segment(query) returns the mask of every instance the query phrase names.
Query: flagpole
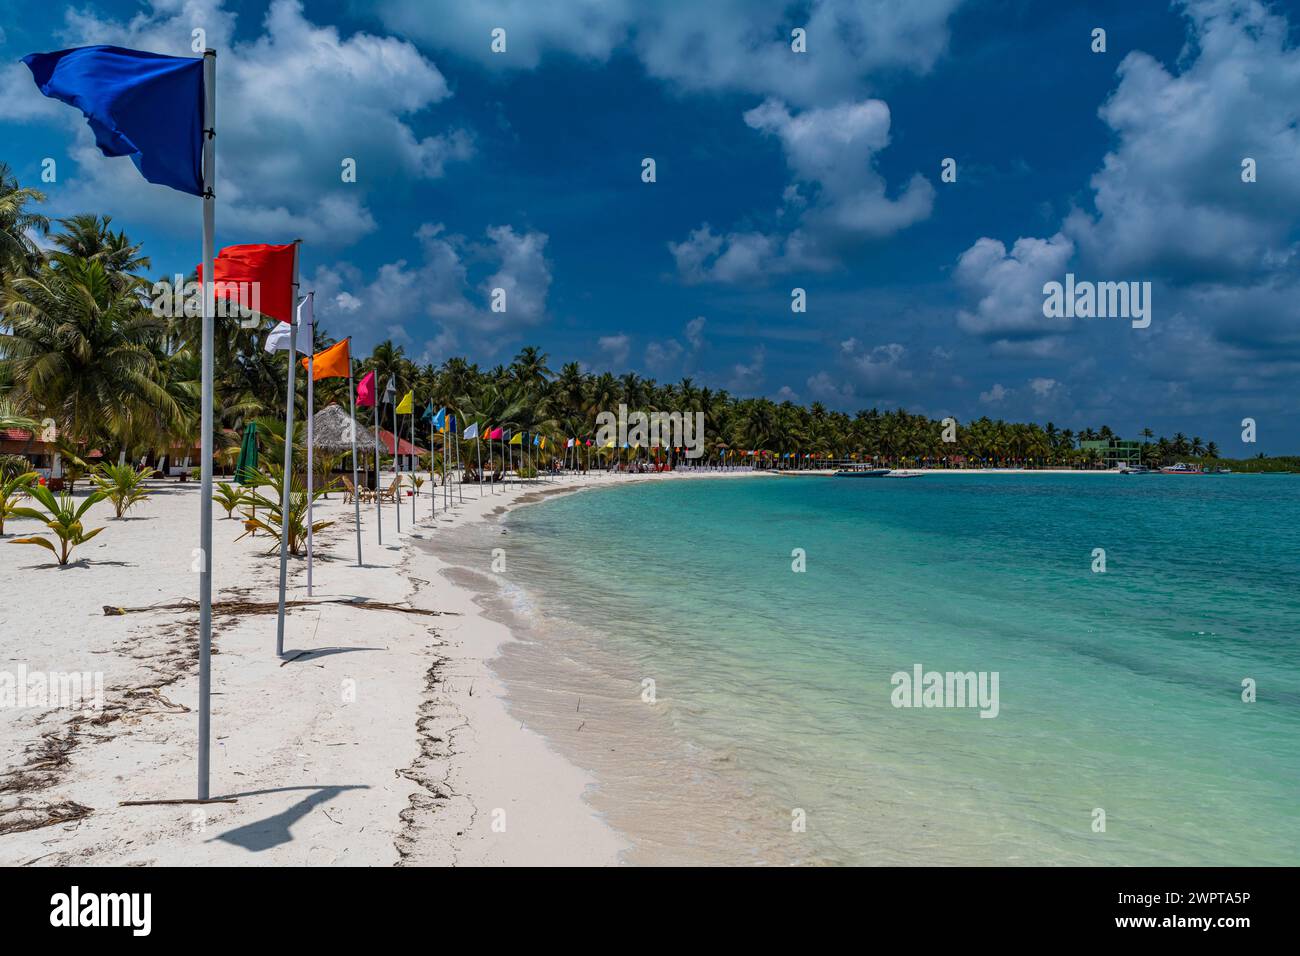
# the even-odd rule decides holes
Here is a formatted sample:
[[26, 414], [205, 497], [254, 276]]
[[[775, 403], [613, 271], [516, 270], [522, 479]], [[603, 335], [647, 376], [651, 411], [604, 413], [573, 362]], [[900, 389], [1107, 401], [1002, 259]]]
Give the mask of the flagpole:
[[212, 543], [213, 424], [213, 373], [215, 291], [215, 194], [216, 50], [208, 48], [203, 53], [204, 91], [204, 137], [202, 145], [203, 190], [202, 223], [203, 286], [202, 295], [201, 416], [201, 451], [199, 621], [199, 674], [197, 800], [209, 800], [210, 746]]
[[476, 446], [477, 471], [479, 498], [483, 498], [482, 479], [481, 452], [481, 443], [477, 427], [475, 436]]
[[373, 392], [374, 426], [373, 431], [374, 449], [375, 482], [374, 497], [376, 508], [378, 543], [382, 547], [382, 504], [380, 496], [381, 488], [379, 441], [380, 411], [380, 398], [377, 374], [373, 382]]
[[[431, 511], [432, 518], [436, 519], [436, 488], [434, 487], [435, 475], [436, 453], [434, 447], [434, 429], [432, 417], [430, 417], [430, 481], [431, 487], [430, 491]], [[431, 411], [431, 399], [429, 405], [425, 411]]]
[[[412, 527], [414, 527], [417, 521], [417, 499], [414, 481], [415, 467], [417, 463], [415, 460], [415, 442], [416, 438], [415, 429], [415, 423], [414, 404], [411, 413], [411, 427], [410, 431], [411, 435], [412, 453], [411, 471], [412, 479], [411, 483], [412, 487]], [[431, 451], [431, 463], [432, 461], [432, 449]]]
[[457, 493], [458, 503], [463, 503], [463, 473], [461, 466], [459, 455], [459, 451], [460, 437], [453, 427], [452, 431], [456, 439], [455, 443], [456, 459], [456, 473], [458, 477], [457, 486]]
[[[398, 427], [396, 410], [398, 402], [394, 391], [392, 404], [393, 410], [393, 444], [394, 470], [395, 480], [399, 481], [398, 486], [394, 490], [394, 498], [396, 515], [397, 529], [399, 536], [401, 531], [400, 485], [400, 468]], [[395, 387], [395, 374], [390, 380]]]
[[350, 344], [349, 340], [348, 353], [348, 388], [350, 404], [350, 416], [352, 420], [351, 433], [355, 528], [357, 548], [357, 567], [363, 566], [360, 523], [360, 489], [358, 477], [356, 433], [357, 424], [356, 419], [355, 398]]
[[287, 570], [288, 539], [291, 505], [293, 418], [295, 394], [296, 342], [298, 331], [297, 311], [299, 282], [299, 258], [301, 239], [295, 239], [293, 269], [289, 356], [289, 363], [287, 379], [287, 397], [284, 463], [282, 475], [282, 495], [281, 532], [276, 651], [278, 656], [283, 656]]
[[307, 406], [307, 582], [307, 592], [309, 597], [313, 596], [313, 535], [312, 530], [314, 511], [313, 506], [314, 472], [314, 334], [312, 334], [312, 353], [308, 359]]

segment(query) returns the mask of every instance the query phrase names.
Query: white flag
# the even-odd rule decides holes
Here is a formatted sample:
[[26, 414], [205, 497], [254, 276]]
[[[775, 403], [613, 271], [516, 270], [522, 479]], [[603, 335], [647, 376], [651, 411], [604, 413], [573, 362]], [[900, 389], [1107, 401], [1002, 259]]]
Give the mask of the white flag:
[[478, 437], [478, 427], [477, 423], [474, 423], [465, 428], [462, 437], [466, 440], [473, 439]]
[[[298, 334], [296, 349], [299, 355], [308, 356], [313, 350], [313, 309], [312, 305], [314, 293], [308, 293], [299, 305], [297, 312]], [[278, 350], [288, 350], [290, 341], [290, 324], [280, 321], [267, 335], [264, 348], [268, 354]]]

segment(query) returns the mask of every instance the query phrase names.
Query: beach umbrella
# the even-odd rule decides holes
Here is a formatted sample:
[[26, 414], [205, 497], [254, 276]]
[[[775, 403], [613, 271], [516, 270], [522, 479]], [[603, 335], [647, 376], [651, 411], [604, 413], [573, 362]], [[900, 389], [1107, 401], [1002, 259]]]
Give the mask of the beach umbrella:
[[250, 422], [245, 428], [235, 470], [235, 477], [238, 484], [245, 485], [253, 484], [255, 480], [253, 473], [257, 470], [258, 464], [257, 428], [256, 424]]

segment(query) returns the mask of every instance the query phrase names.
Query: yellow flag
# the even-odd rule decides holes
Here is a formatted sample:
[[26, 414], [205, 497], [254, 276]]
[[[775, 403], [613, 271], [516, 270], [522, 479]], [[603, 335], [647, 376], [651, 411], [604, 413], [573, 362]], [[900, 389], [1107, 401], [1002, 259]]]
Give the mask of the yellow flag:
[[395, 410], [397, 414], [413, 414], [413, 390], [407, 393], [400, 401]]
[[509, 443], [511, 445], [522, 445], [522, 432], [516, 432], [510, 440]]

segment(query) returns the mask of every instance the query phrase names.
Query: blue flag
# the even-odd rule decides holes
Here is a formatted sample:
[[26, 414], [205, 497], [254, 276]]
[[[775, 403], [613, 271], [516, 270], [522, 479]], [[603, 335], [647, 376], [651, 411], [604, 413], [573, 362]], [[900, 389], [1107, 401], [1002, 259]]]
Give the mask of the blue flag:
[[204, 96], [202, 59], [168, 56], [110, 46], [90, 46], [49, 53], [31, 54], [23, 58], [43, 94], [81, 109], [94, 133], [96, 144], [105, 156], [129, 156], [147, 181], [198, 196], [203, 195], [202, 154]]
[[433, 417], [433, 410], [431, 401], [426, 407], [421, 416], [422, 420], [430, 421]]
[[440, 431], [443, 429], [446, 418], [446, 409], [442, 407], [433, 419], [434, 428]]

